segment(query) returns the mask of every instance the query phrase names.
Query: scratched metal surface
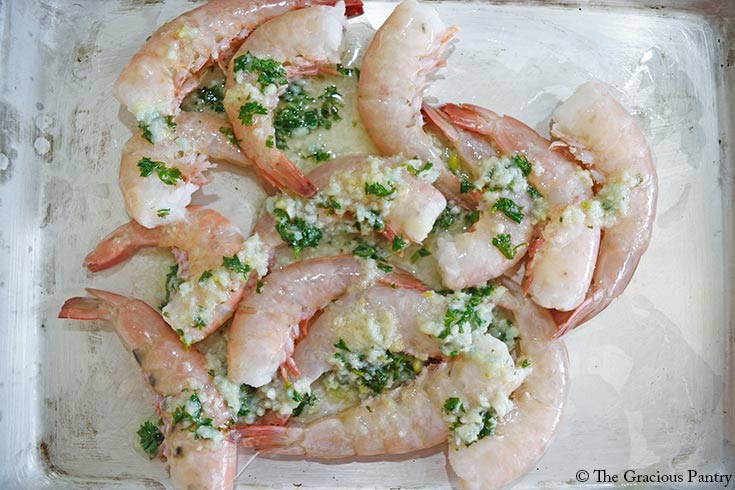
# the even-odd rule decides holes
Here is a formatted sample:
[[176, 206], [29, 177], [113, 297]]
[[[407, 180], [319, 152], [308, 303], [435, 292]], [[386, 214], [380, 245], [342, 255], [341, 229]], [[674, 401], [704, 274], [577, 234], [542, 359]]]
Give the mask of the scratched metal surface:
[[[545, 2], [434, 3], [444, 19], [463, 28], [445, 74], [428, 91], [439, 100], [474, 102], [517, 117], [547, 134], [550, 111], [583, 81], [594, 77], [613, 86], [621, 100], [638, 117], [652, 149], [660, 180], [659, 211], [651, 244], [628, 291], [592, 324], [568, 336], [572, 382], [567, 408], [558, 433], [538, 466], [516, 483], [516, 488], [586, 487], [574, 481], [576, 470], [602, 468], [616, 474], [631, 468], [643, 473], [734, 472], [732, 355], [733, 239], [733, 141], [735, 61], [734, 5], [728, 1], [664, 0], [656, 2], [613, 1], [609, 2], [566, 2], [558, 7]], [[121, 146], [131, 133], [132, 119], [111, 96], [112, 84], [121, 68], [156, 27], [193, 5], [185, 0], [0, 1], [0, 344], [0, 488], [154, 488], [168, 485], [163, 464], [148, 461], [135, 447], [135, 429], [152, 412], [150, 396], [134, 364], [111, 331], [55, 319], [62, 301], [91, 285], [155, 301], [161, 290], [155, 281], [163, 271], [160, 252], [145, 252], [124, 267], [92, 277], [81, 268], [82, 258], [101, 236], [126, 218], [116, 179]], [[331, 464], [251, 458], [242, 453], [238, 486], [247, 488], [396, 488], [451, 488], [457, 486], [441, 452], [429, 456]], [[250, 173], [217, 170], [216, 182], [203, 198], [248, 230], [262, 195]], [[367, 18], [376, 26], [389, 14], [390, 3], [367, 1]]]

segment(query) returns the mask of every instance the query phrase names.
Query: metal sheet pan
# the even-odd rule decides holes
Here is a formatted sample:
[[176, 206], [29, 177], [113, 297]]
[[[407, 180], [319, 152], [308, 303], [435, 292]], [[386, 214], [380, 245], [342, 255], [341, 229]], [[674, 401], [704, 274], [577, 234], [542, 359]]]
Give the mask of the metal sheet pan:
[[[626, 293], [589, 325], [568, 336], [572, 378], [571, 394], [561, 428], [539, 465], [517, 483], [516, 488], [599, 487], [594, 470], [605, 470], [623, 483], [626, 469], [641, 475], [683, 475], [684, 483], [644, 484], [645, 488], [700, 487], [687, 481], [689, 469], [704, 474], [734, 474], [732, 353], [733, 311], [733, 138], [735, 115], [735, 4], [729, 1], [700, 0], [536, 2], [434, 2], [445, 20], [463, 28], [445, 74], [429, 90], [438, 100], [474, 102], [517, 117], [547, 134], [550, 111], [580, 83], [594, 77], [613, 86], [622, 102], [638, 117], [651, 145], [660, 180], [659, 212], [651, 245]], [[159, 252], [145, 252], [126, 267], [92, 277], [81, 268], [82, 257], [107, 230], [126, 219], [116, 180], [121, 147], [135, 125], [110, 94], [119, 70], [157, 26], [193, 5], [183, 0], [31, 0], [26, 2], [0, 1], [0, 406], [0, 488], [152, 488], [167, 485], [164, 465], [149, 461], [134, 449], [137, 424], [152, 412], [149, 396], [135, 366], [112, 333], [55, 319], [63, 300], [92, 285], [152, 300], [150, 282], [160, 271]], [[448, 488], [457, 486], [441, 452], [428, 456], [329, 464], [241, 457], [240, 488], [406, 488]], [[218, 171], [216, 187], [206, 192], [215, 207], [225, 211], [239, 210], [235, 220], [247, 231], [261, 194], [249, 172]], [[367, 1], [367, 17], [376, 26], [389, 14], [392, 3]], [[580, 469], [591, 473], [585, 484], [575, 479]], [[235, 194], [247, 197], [247, 205], [231, 199]]]

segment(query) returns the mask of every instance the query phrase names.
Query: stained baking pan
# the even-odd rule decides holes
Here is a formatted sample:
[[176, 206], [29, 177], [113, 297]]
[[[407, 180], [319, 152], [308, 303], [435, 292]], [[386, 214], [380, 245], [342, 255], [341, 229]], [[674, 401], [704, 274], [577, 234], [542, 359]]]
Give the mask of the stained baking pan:
[[[587, 488], [625, 484], [651, 488], [721, 488], [735, 469], [733, 446], [733, 211], [733, 137], [735, 114], [735, 2], [709, 0], [618, 1], [431, 2], [446, 21], [462, 27], [444, 76], [428, 90], [439, 101], [473, 102], [521, 119], [547, 135], [550, 112], [581, 83], [593, 77], [611, 85], [622, 102], [637, 117], [650, 143], [659, 177], [659, 211], [650, 247], [627, 291], [594, 321], [566, 337], [571, 360], [571, 391], [561, 427], [541, 461], [516, 484], [516, 488]], [[91, 277], [80, 265], [85, 253], [113, 226], [126, 220], [116, 178], [121, 148], [135, 124], [112, 96], [112, 84], [123, 66], [156, 27], [194, 5], [184, 0], [8, 0], [0, 2], [0, 433], [0, 488], [157, 488], [168, 485], [164, 465], [149, 461], [136, 447], [135, 429], [152, 411], [149, 393], [136, 367], [113, 334], [101, 325], [83, 326], [55, 319], [62, 301], [92, 285], [154, 301], [152, 279], [161, 276], [160, 252], [144, 252], [125, 267]], [[332, 464], [268, 459], [241, 454], [238, 488], [456, 488], [442, 450], [423, 455]], [[247, 231], [263, 195], [249, 171], [217, 171], [216, 186], [207, 191], [208, 201], [231, 216]], [[366, 16], [376, 27], [390, 13], [391, 3], [366, 0]]]

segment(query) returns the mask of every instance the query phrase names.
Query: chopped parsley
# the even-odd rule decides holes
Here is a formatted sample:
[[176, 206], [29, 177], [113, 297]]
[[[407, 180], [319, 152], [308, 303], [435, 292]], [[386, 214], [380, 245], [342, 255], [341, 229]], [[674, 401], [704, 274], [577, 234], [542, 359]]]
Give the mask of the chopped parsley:
[[203, 413], [203, 406], [195, 390], [184, 405], [176, 407], [172, 415], [174, 425], [178, 424], [182, 424], [183, 428], [191, 432], [195, 433], [195, 438], [199, 438], [196, 431], [201, 427], [208, 427], [212, 428], [212, 418], [206, 418], [202, 417]]
[[199, 283], [202, 283], [211, 278], [213, 275], [211, 270], [205, 270], [201, 275], [199, 279], [198, 280]]
[[476, 189], [474, 185], [469, 181], [465, 179], [460, 180], [460, 193], [464, 194]]
[[348, 68], [341, 64], [337, 64], [336, 67], [337, 72], [342, 75], [348, 77], [356, 77], [359, 81], [360, 73], [360, 68]]
[[142, 424], [137, 432], [140, 444], [143, 450], [152, 457], [155, 456], [161, 443], [164, 441], [164, 437], [158, 426], [149, 421], [147, 421]]
[[242, 263], [237, 255], [233, 255], [232, 257], [223, 257], [223, 261], [222, 265], [227, 269], [233, 272], [241, 274], [242, 276], [246, 278], [251, 269], [250, 265]]
[[495, 288], [494, 284], [486, 286], [466, 289], [464, 292], [470, 295], [461, 309], [455, 308], [448, 308], [445, 314], [444, 321], [444, 327], [441, 332], [436, 336], [440, 339], [446, 339], [452, 332], [452, 327], [456, 326], [459, 333], [463, 333], [466, 327], [473, 329], [485, 327], [487, 326], [480, 317], [477, 311], [478, 306], [482, 303], [485, 298], [491, 295]]
[[401, 235], [396, 235], [393, 240], [392, 245], [392, 251], [397, 252], [398, 252], [404, 249], [408, 245], [408, 241], [404, 239]]
[[514, 201], [508, 198], [500, 197], [492, 207], [493, 211], [499, 211], [506, 215], [509, 218], [517, 223], [521, 223], [524, 217], [522, 211], [522, 207], [518, 206]]
[[161, 218], [165, 218], [169, 216], [171, 209], [169, 208], [164, 208], [157, 210], [157, 216]]
[[141, 121], [138, 125], [138, 127], [142, 133], [142, 137], [148, 141], [149, 143], [153, 144], [152, 135], [152, 134], [148, 125], [147, 125], [142, 122]]
[[181, 172], [176, 168], [167, 168], [164, 162], [152, 161], [149, 157], [144, 157], [136, 164], [141, 171], [140, 175], [143, 177], [149, 177], [154, 171], [162, 182], [167, 185], [175, 185], [176, 183], [182, 176]]
[[289, 218], [287, 212], [277, 207], [274, 211], [274, 215], [277, 221], [276, 230], [279, 234], [282, 240], [291, 246], [294, 250], [294, 255], [297, 257], [301, 250], [308, 248], [317, 248], [323, 236], [322, 231], [317, 227], [307, 224], [305, 220], [299, 217]]
[[483, 426], [477, 435], [477, 440], [470, 443], [466, 444], [468, 446], [488, 436], [494, 435], [497, 424], [498, 419], [496, 411], [492, 407], [487, 411], [483, 412], [482, 418], [483, 422]]
[[389, 183], [387, 187], [377, 182], [373, 183], [369, 183], [365, 182], [365, 194], [370, 195], [374, 195], [378, 197], [388, 197], [395, 193], [396, 189]]
[[276, 110], [273, 122], [275, 133], [275, 146], [280, 149], [287, 149], [286, 141], [296, 130], [305, 129], [309, 133], [319, 128], [331, 129], [332, 122], [342, 120], [339, 111], [343, 106], [342, 97], [337, 91], [336, 86], [330, 86], [326, 88], [323, 94], [316, 99], [308, 94], [301, 86], [292, 83], [279, 98], [279, 104]]
[[515, 165], [520, 169], [524, 177], [528, 177], [532, 170], [532, 163], [528, 160], [526, 156], [521, 153], [517, 153], [512, 156], [512, 160]]
[[309, 153], [305, 155], [304, 154], [305, 158], [310, 158], [317, 162], [323, 162], [329, 160], [335, 156], [331, 151], [325, 149], [323, 145], [319, 145], [321, 146], [311, 148]]
[[541, 193], [533, 186], [529, 184], [526, 189], [529, 196], [533, 199], [538, 199], [543, 197]]
[[309, 406], [313, 406], [318, 400], [318, 396], [311, 394], [301, 394], [293, 390], [291, 397], [292, 400], [299, 403], [293, 411], [292, 416], [296, 417], [300, 416], [304, 409]]
[[234, 60], [234, 72], [239, 72], [244, 71], [258, 74], [258, 82], [262, 90], [271, 85], [281, 86], [287, 84], [286, 73], [281, 63], [269, 58], [262, 59], [256, 57], [249, 51], [244, 55], [240, 56]]
[[426, 248], [421, 247], [411, 256], [410, 261], [412, 264], [416, 262], [421, 258], [431, 255], [431, 251], [430, 253]]
[[406, 164], [404, 167], [410, 174], [414, 176], [418, 176], [422, 172], [430, 170], [433, 166], [432, 162], [427, 162], [423, 167], [417, 168], [410, 164]]
[[257, 283], [256, 284], [256, 293], [258, 294], [262, 294], [262, 289], [264, 285], [264, 283], [262, 279], [258, 279]]
[[254, 123], [253, 115], [267, 115], [268, 113], [267, 109], [264, 106], [257, 102], [250, 101], [242, 105], [239, 110], [238, 119], [246, 126], [252, 126]]
[[[357, 384], [366, 387], [374, 394], [380, 394], [386, 389], [408, 381], [414, 379], [421, 365], [416, 358], [404, 353], [396, 353], [386, 350], [378, 362], [368, 362], [366, 354], [358, 352], [352, 352], [341, 338], [335, 346], [338, 350], [333, 356], [342, 366], [344, 370], [355, 376]], [[341, 379], [342, 384], [348, 383], [349, 379]]]
[[526, 242], [522, 243], [515, 246], [512, 245], [511, 236], [510, 234], [499, 234], [492, 239], [492, 243], [507, 259], [511, 260], [515, 258], [516, 253], [517, 249], [522, 247], [528, 245]]
[[340, 210], [342, 207], [338, 201], [332, 197], [328, 197], [325, 201], [317, 203], [316, 206], [319, 208], [332, 210], [333, 211]]
[[531, 364], [531, 362], [527, 359], [523, 359], [520, 364], [521, 367], [524, 368], [528, 368]]
[[214, 85], [210, 87], [203, 87], [197, 90], [197, 96], [203, 105], [217, 113], [222, 113], [225, 111], [223, 103], [224, 95], [222, 85]]
[[233, 146], [238, 147], [239, 145], [240, 140], [237, 139], [232, 129], [228, 127], [220, 127], [219, 132], [224, 135]]
[[178, 264], [174, 264], [176, 265], [170, 266], [168, 274], [166, 275], [165, 284], [165, 297], [163, 302], [160, 307], [161, 310], [169, 303], [173, 294], [177, 291], [183, 280], [178, 277]]
[[351, 252], [357, 256], [366, 259], [372, 259], [376, 261], [379, 269], [385, 272], [391, 272], [394, 268], [387, 263], [387, 254], [382, 249], [375, 245], [362, 242]]
[[456, 220], [458, 215], [453, 213], [452, 212], [449, 205], [447, 205], [435, 222], [433, 227], [433, 231], [447, 230]]

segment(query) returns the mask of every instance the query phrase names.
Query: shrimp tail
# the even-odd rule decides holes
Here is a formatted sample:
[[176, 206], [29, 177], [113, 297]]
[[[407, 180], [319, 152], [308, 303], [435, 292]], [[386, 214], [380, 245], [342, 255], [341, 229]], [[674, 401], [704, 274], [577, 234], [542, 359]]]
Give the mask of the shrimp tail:
[[255, 167], [266, 182], [280, 189], [286, 188], [304, 197], [310, 197], [316, 194], [316, 188], [296, 165], [285, 155], [279, 152], [278, 158], [272, 168], [261, 168], [258, 164]]
[[421, 291], [428, 291], [429, 287], [425, 283], [418, 279], [409, 272], [395, 267], [392, 272], [378, 280], [379, 283], [388, 286]]
[[109, 320], [112, 316], [112, 312], [108, 304], [99, 298], [74, 297], [65, 301], [57, 318], [83, 320]]
[[155, 246], [160, 242], [161, 230], [157, 228], [148, 229], [135, 222], [134, 220], [119, 227], [106, 236], [95, 249], [85, 257], [83, 265], [92, 272], [97, 272], [111, 267], [126, 260], [136, 252], [139, 248], [147, 246]]
[[297, 441], [303, 430], [295, 427], [291, 427], [268, 425], [252, 425], [243, 428], [234, 427], [230, 433], [234, 440], [242, 447], [268, 451], [269, 453], [273, 453], [289, 455], [303, 455], [305, 450], [297, 445], [290, 446]]

